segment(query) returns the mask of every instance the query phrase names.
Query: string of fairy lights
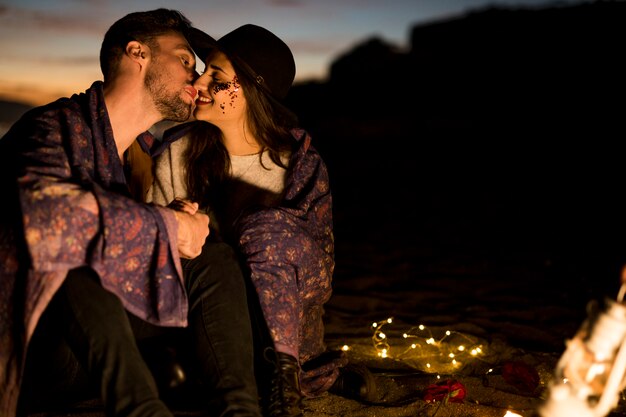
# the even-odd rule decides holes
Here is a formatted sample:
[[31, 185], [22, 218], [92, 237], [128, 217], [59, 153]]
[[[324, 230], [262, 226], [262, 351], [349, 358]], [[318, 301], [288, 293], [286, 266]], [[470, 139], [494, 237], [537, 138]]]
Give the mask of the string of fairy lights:
[[[457, 370], [467, 361], [473, 358], [479, 358], [483, 353], [483, 345], [478, 338], [456, 331], [450, 330], [432, 329], [422, 324], [413, 327], [402, 333], [401, 337], [391, 337], [385, 330], [385, 326], [391, 325], [394, 321], [393, 316], [384, 320], [372, 323], [373, 333], [371, 338], [373, 347], [378, 357], [400, 360], [422, 371], [432, 373], [453, 373]], [[345, 352], [351, 348], [347, 344], [342, 347]]]
[[[384, 320], [371, 323], [372, 331], [371, 342], [376, 356], [384, 359], [397, 360], [407, 364], [414, 368], [427, 373], [436, 374], [436, 379], [441, 379], [441, 374], [453, 374], [459, 371], [462, 366], [472, 360], [482, 360], [482, 356], [485, 354], [483, 341], [477, 337], [453, 330], [438, 328], [432, 328], [422, 324], [412, 327], [401, 333], [396, 330], [387, 331], [389, 325], [394, 324], [394, 318], [390, 317]], [[520, 415], [508, 410], [504, 417], [521, 417]], [[347, 351], [352, 350], [351, 346], [344, 344], [342, 350]], [[487, 374], [491, 373], [494, 369], [488, 368]]]

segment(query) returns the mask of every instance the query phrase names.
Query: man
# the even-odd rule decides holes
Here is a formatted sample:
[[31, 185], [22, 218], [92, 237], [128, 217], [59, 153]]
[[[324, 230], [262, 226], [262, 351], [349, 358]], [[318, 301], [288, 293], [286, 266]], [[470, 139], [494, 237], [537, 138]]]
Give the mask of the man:
[[[207, 243], [208, 217], [195, 211], [196, 205], [189, 203], [185, 211], [144, 204], [132, 199], [125, 175], [129, 147], [136, 141], [149, 149], [153, 138], [145, 131], [162, 119], [184, 122], [192, 113], [197, 93], [191, 85], [196, 75], [194, 55], [185, 37], [191, 23], [177, 11], [160, 9], [129, 14], [112, 25], [104, 37], [100, 57], [105, 82], [95, 82], [85, 93], [64, 98], [26, 113], [0, 141], [0, 179], [5, 202], [0, 210], [0, 416], [14, 416], [18, 405], [30, 405], [43, 393], [38, 381], [40, 374], [60, 372], [73, 388], [83, 372], [97, 386], [109, 416], [173, 416], [158, 396], [156, 385], [138, 350], [133, 332], [145, 325], [188, 327], [198, 354], [198, 368], [210, 392], [206, 392], [207, 407], [224, 416], [259, 416], [258, 404], [252, 368], [251, 335], [243, 278], [230, 248]], [[47, 387], [52, 393], [63, 383]], [[47, 370], [51, 363], [61, 365]], [[131, 320], [141, 325], [131, 327]]]

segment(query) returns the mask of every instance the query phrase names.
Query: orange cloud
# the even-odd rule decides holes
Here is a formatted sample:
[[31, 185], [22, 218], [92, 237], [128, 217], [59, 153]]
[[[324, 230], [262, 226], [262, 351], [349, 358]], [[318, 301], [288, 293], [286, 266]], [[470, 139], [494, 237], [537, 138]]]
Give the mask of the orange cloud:
[[2, 6], [0, 9], [0, 24], [5, 28], [20, 28], [29, 27], [35, 29], [42, 29], [60, 32], [67, 32], [94, 33], [100, 35], [108, 29], [108, 25], [100, 22], [92, 16], [86, 16], [78, 14], [72, 14], [72, 12], [66, 9], [61, 10], [58, 12], [35, 10], [19, 7], [9, 6]]

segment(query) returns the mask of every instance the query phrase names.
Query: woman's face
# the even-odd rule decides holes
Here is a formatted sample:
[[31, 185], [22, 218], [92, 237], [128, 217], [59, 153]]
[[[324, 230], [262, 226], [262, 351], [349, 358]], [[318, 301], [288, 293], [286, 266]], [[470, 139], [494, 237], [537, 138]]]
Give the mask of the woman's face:
[[222, 52], [216, 51], [207, 58], [205, 72], [195, 81], [194, 86], [198, 91], [199, 95], [194, 113], [195, 119], [209, 122], [219, 127], [225, 127], [230, 123], [242, 123], [245, 116], [246, 101], [231, 62]]

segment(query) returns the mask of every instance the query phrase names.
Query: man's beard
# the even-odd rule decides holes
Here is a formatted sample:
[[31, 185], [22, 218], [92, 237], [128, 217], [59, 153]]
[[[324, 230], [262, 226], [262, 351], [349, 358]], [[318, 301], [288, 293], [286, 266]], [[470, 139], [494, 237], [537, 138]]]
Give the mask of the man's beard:
[[156, 69], [155, 65], [151, 66], [146, 75], [145, 82], [146, 87], [163, 119], [181, 122], [188, 120], [191, 114], [191, 105], [185, 102], [178, 94], [170, 92], [165, 88], [167, 85], [167, 80], [162, 69]]

